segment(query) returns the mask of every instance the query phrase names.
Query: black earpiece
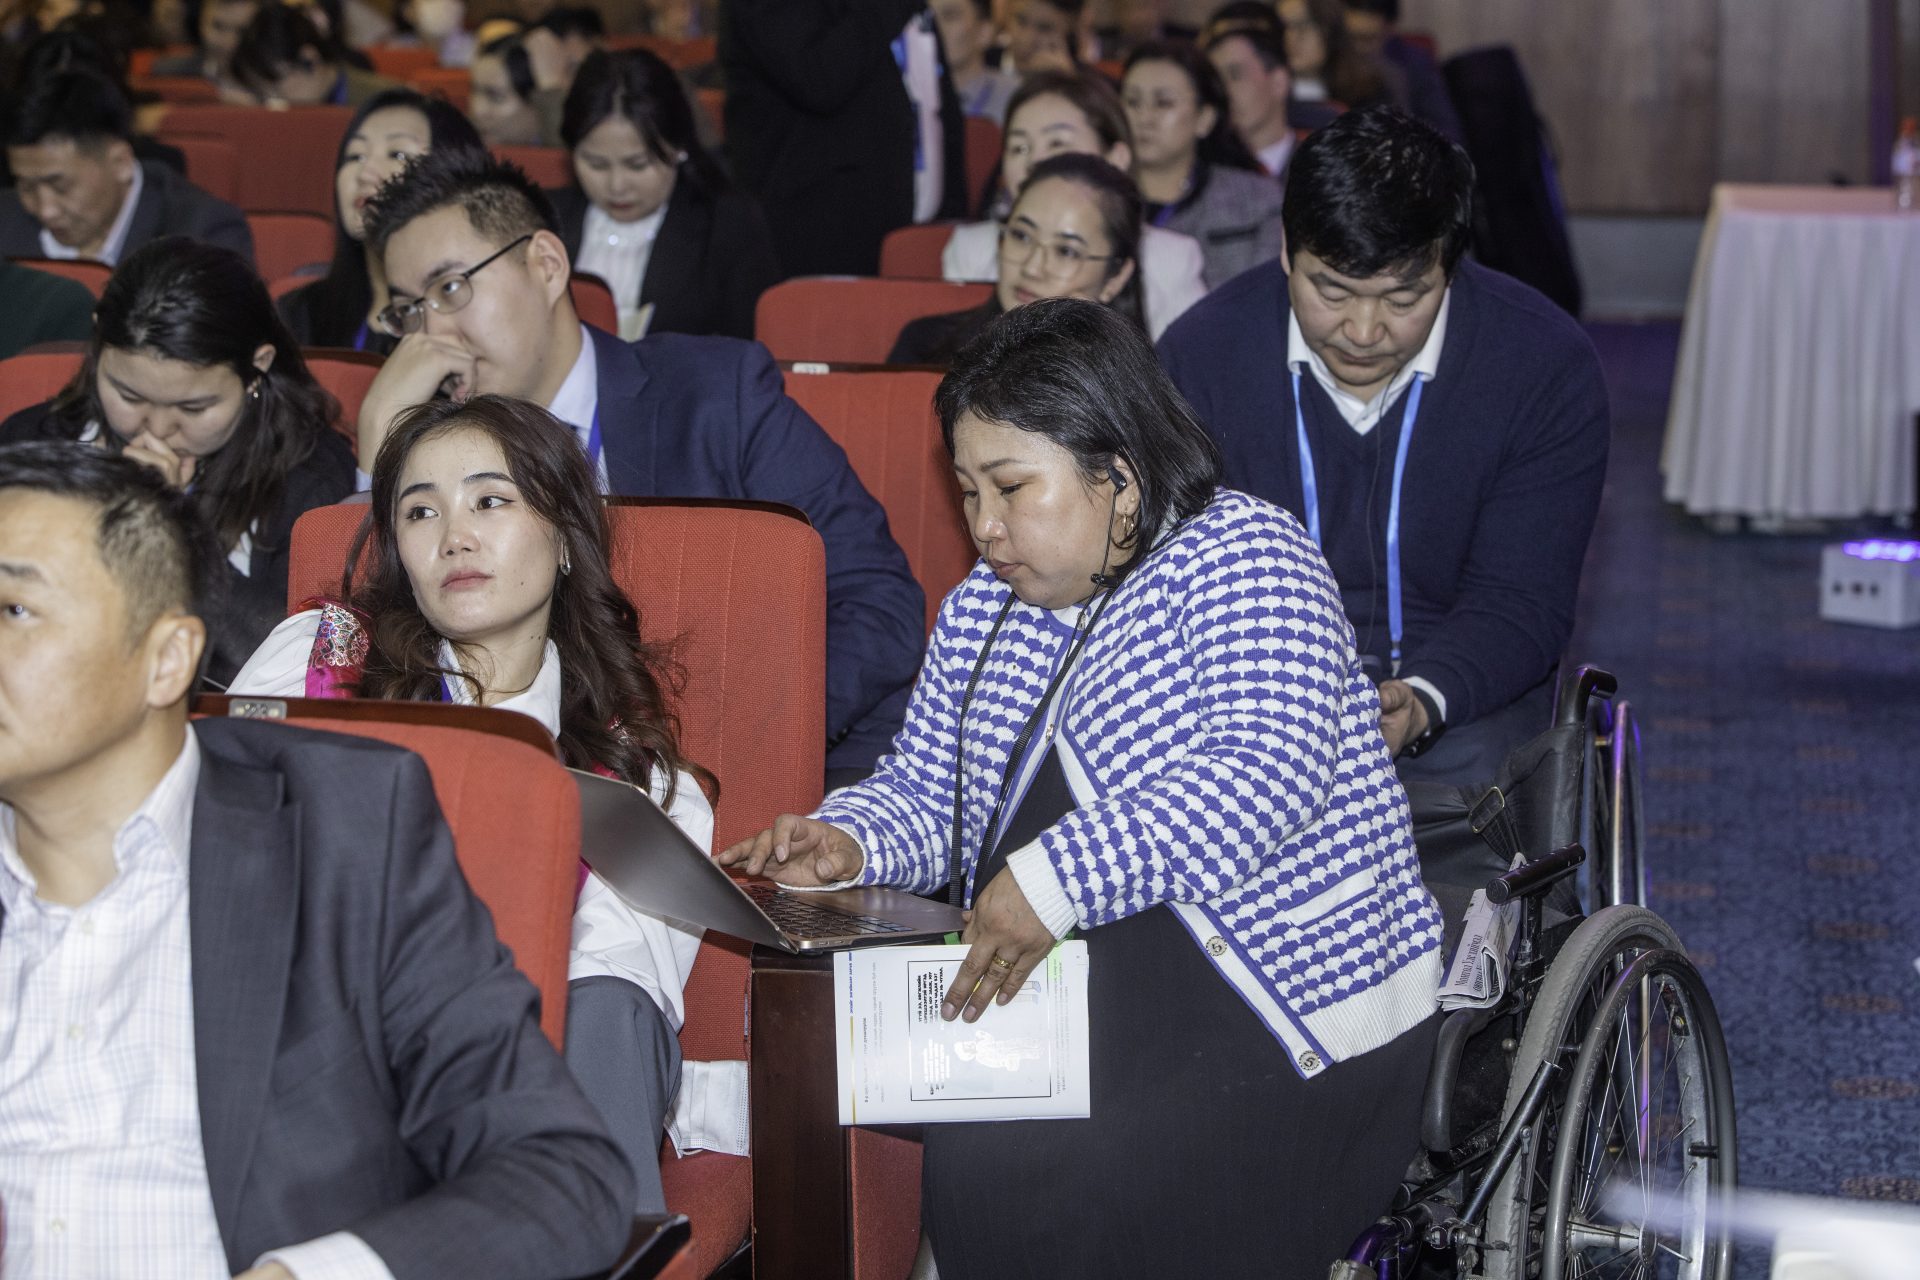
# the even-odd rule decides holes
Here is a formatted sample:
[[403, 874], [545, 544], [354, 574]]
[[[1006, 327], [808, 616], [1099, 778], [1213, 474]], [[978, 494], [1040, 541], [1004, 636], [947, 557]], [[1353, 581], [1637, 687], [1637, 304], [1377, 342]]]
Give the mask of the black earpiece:
[[1125, 490], [1129, 483], [1125, 476], [1115, 467], [1110, 467], [1106, 470], [1109, 480], [1116, 492]]

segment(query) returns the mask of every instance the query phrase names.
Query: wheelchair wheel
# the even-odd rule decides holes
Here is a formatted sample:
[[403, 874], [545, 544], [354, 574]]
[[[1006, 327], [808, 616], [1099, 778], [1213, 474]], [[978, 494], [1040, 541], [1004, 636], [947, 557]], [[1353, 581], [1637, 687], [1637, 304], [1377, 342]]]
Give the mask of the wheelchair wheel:
[[1732, 1268], [1732, 1242], [1726, 1234], [1723, 1211], [1735, 1177], [1736, 1147], [1731, 1075], [1719, 1019], [1697, 970], [1679, 951], [1655, 950], [1635, 958], [1609, 989], [1581, 1044], [1562, 1107], [1540, 1249], [1542, 1276], [1587, 1279], [1727, 1280]]
[[[1609, 906], [1588, 917], [1569, 938], [1554, 961], [1531, 1004], [1513, 1066], [1502, 1114], [1503, 1125], [1514, 1114], [1542, 1062], [1554, 1061], [1566, 1067], [1598, 1017], [1604, 1000], [1620, 974], [1640, 955], [1660, 951], [1682, 951], [1674, 931], [1653, 912], [1635, 906]], [[1563, 1115], [1568, 1090], [1556, 1083], [1536, 1121], [1529, 1141], [1523, 1145], [1488, 1202], [1481, 1265], [1485, 1280], [1560, 1280], [1559, 1274], [1542, 1271], [1542, 1249], [1555, 1160], [1563, 1138]]]

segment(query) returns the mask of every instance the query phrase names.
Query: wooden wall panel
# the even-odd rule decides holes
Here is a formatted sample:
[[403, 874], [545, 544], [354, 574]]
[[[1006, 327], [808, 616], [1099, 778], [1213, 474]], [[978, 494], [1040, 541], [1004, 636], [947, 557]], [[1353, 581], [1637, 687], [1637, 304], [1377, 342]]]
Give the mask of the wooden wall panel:
[[1822, 182], [1837, 176], [1856, 183], [1869, 181], [1868, 128], [1870, 31], [1869, 0], [1822, 0], [1816, 4], [1770, 0], [1721, 0], [1719, 156], [1715, 175], [1723, 181]]

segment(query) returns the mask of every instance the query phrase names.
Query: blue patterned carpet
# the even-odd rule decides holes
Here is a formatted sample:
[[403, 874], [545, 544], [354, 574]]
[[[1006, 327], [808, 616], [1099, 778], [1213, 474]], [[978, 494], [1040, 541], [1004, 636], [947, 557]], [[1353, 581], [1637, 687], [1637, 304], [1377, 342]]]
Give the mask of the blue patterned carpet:
[[[1726, 1027], [1734, 1062], [1743, 1184], [1785, 1192], [1920, 1203], [1920, 690], [1920, 630], [1890, 632], [1823, 622], [1817, 612], [1818, 558], [1824, 538], [1714, 535], [1659, 499], [1658, 455], [1678, 338], [1677, 325], [1592, 325], [1614, 396], [1615, 436], [1607, 493], [1586, 570], [1573, 656], [1614, 669], [1642, 719], [1652, 906], [1675, 925], [1709, 982]], [[1741, 1277], [1766, 1276], [1765, 1250], [1744, 1253]]]

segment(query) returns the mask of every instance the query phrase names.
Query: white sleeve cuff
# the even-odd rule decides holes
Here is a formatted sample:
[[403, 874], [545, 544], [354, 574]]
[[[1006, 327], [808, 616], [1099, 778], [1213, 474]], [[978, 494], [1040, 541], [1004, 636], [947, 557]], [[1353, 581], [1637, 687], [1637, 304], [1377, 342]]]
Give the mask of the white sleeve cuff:
[[1409, 676], [1404, 678], [1404, 683], [1425, 693], [1431, 698], [1438, 711], [1442, 724], [1447, 720], [1447, 705], [1445, 697], [1429, 680], [1418, 676]]
[[1056, 939], [1062, 937], [1079, 922], [1078, 912], [1061, 883], [1055, 870], [1037, 841], [1010, 854], [1007, 859], [1007, 866], [1030, 906]]
[[738, 1060], [706, 1061], [683, 1061], [681, 1083], [668, 1118], [667, 1130], [676, 1150], [683, 1155], [702, 1150], [740, 1156], [750, 1155], [750, 1123], [747, 1062]]
[[394, 1280], [392, 1273], [373, 1249], [357, 1236], [342, 1230], [298, 1245], [274, 1250], [264, 1254], [253, 1263], [255, 1268], [276, 1262], [292, 1273], [297, 1280]]

